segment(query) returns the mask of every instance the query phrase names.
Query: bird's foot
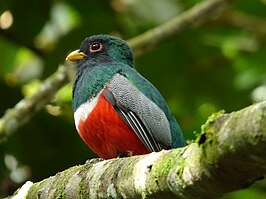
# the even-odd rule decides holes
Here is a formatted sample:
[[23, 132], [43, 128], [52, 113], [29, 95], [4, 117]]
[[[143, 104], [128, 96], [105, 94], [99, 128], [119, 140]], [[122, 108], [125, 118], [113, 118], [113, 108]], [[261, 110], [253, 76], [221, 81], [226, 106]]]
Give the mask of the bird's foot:
[[88, 165], [97, 163], [102, 161], [105, 159], [99, 158], [92, 158], [94, 159], [89, 159], [84, 163], [87, 164], [88, 164]]
[[126, 157], [124, 153], [120, 151], [117, 151], [117, 156], [115, 157], [119, 158]]

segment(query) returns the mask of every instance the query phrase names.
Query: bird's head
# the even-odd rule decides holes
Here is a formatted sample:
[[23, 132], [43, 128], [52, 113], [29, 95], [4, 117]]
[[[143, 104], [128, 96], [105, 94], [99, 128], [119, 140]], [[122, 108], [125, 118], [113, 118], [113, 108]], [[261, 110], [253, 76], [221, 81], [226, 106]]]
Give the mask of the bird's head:
[[126, 64], [132, 67], [133, 67], [133, 53], [131, 49], [126, 42], [116, 37], [102, 34], [98, 35], [94, 35], [87, 38], [83, 41], [79, 49], [72, 52], [67, 56], [66, 60], [78, 62], [78, 66], [84, 65], [91, 66], [98, 64], [110, 62], [118, 62]]

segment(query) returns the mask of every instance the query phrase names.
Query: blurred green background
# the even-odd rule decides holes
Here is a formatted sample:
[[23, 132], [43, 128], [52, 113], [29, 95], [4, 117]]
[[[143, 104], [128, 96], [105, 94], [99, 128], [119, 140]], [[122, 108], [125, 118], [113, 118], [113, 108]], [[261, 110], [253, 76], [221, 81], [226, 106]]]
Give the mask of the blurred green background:
[[[136, 58], [136, 68], [160, 90], [178, 121], [187, 140], [195, 140], [195, 133], [200, 131], [201, 126], [212, 113], [223, 109], [227, 112], [238, 110], [255, 102], [266, 98], [266, 0], [242, 0], [233, 5], [225, 15], [209, 23], [182, 33], [142, 56]], [[32, 94], [38, 87], [41, 81], [53, 73], [57, 68], [59, 64], [63, 64], [66, 56], [70, 51], [78, 48], [84, 37], [94, 34], [104, 33], [117, 35], [127, 40], [178, 15], [185, 10], [200, 2], [196, 0], [111, 0], [83, 1], [57, 0], [49, 1], [23, 0], [1, 0], [0, 5], [0, 86], [1, 96], [0, 117], [2, 117], [7, 109], [12, 107], [21, 99]], [[59, 91], [55, 99], [40, 112], [27, 124], [21, 128], [5, 142], [0, 144], [0, 198], [9, 195], [17, 188], [27, 180], [39, 181], [77, 164], [82, 164], [89, 158], [96, 157], [78, 136], [74, 126], [71, 104], [71, 83]], [[250, 188], [226, 195], [223, 199], [266, 199], [266, 181], [261, 181]], [[232, 20], [238, 16], [238, 21]]]

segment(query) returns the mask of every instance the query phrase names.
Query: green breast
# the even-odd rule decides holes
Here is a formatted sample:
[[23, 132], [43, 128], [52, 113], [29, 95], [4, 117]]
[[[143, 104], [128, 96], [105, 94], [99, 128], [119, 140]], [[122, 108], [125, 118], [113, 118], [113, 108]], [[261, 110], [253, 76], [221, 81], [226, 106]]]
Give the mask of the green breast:
[[86, 102], [88, 99], [92, 98], [97, 95], [98, 92], [100, 92], [112, 77], [121, 70], [121, 68], [111, 64], [106, 64], [104, 65], [100, 65], [89, 67], [84, 68], [83, 70], [78, 71], [73, 87], [72, 96], [72, 104], [74, 111], [82, 104]]

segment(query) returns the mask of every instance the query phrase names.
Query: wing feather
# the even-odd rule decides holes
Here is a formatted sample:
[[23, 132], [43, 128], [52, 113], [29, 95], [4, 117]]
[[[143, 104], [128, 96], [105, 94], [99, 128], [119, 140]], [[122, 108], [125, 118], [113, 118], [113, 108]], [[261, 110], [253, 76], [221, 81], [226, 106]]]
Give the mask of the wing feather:
[[162, 148], [158, 142], [157, 143], [155, 139], [137, 115], [133, 112], [127, 108], [122, 106], [115, 98], [113, 94], [110, 90], [104, 90], [104, 95], [106, 99], [110, 102], [116, 111], [119, 115], [132, 129], [145, 146], [150, 152], [163, 150], [162, 149]]

